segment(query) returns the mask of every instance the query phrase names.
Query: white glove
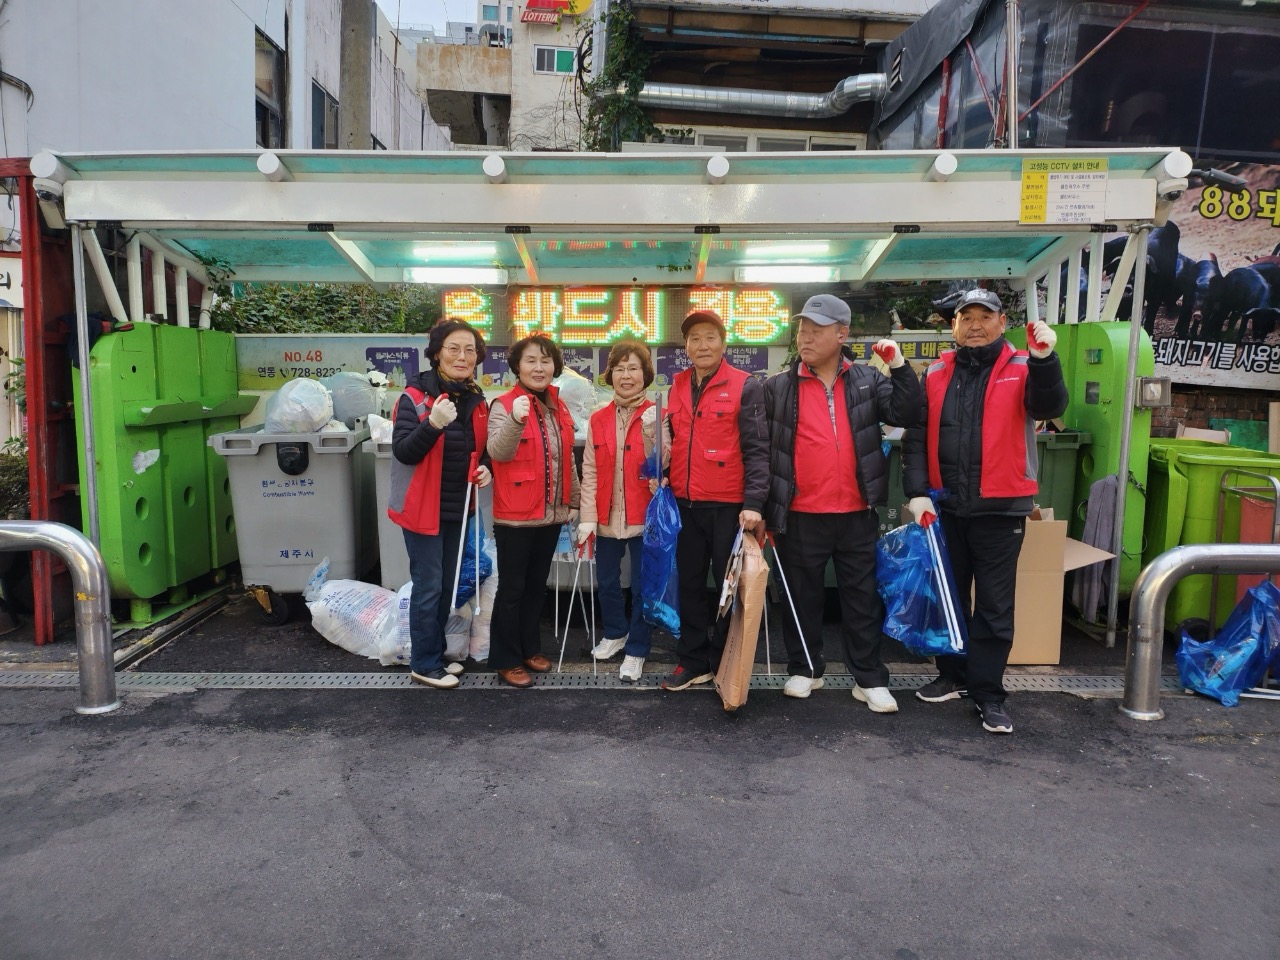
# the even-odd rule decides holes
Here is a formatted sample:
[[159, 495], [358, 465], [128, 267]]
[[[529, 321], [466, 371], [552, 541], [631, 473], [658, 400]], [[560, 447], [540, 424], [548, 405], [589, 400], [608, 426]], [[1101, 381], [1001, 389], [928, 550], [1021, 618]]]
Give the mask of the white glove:
[[598, 526], [596, 522], [580, 521], [577, 527], [576, 541], [579, 545], [584, 544], [595, 534]]
[[457, 413], [456, 405], [447, 396], [441, 395], [433, 405], [429, 417], [429, 423], [438, 430], [442, 430], [456, 419]]
[[512, 407], [512, 417], [519, 423], [524, 423], [528, 416], [530, 408], [530, 398], [526, 395], [520, 395], [514, 401]]
[[1027, 326], [1027, 347], [1031, 356], [1041, 359], [1047, 358], [1054, 350], [1056, 344], [1057, 336], [1050, 325], [1040, 320], [1036, 320]]
[[657, 405], [648, 407], [642, 414], [641, 419], [641, 424], [643, 429], [650, 430], [655, 426], [657, 417]]
[[885, 338], [876, 342], [872, 349], [875, 354], [892, 369], [902, 367], [905, 362], [901, 349], [892, 339]]
[[916, 523], [926, 525], [925, 520], [926, 516], [936, 519], [936, 508], [930, 497], [912, 497], [907, 505]]

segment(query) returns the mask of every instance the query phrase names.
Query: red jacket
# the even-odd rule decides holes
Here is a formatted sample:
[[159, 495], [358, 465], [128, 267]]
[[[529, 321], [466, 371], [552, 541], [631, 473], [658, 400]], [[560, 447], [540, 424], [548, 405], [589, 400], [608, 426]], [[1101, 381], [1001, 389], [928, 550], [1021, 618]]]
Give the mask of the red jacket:
[[[590, 416], [587, 441], [593, 445], [596, 465], [596, 516], [599, 524], [608, 525], [611, 509], [617, 451], [616, 404], [612, 402]], [[625, 502], [624, 521], [631, 526], [645, 523], [645, 512], [651, 497], [648, 481], [640, 474], [645, 458], [641, 419], [643, 412], [654, 405], [653, 401], [647, 400], [636, 408], [627, 429], [623, 455], [623, 485]]]
[[[419, 534], [434, 535], [439, 534], [441, 474], [444, 458], [445, 436], [442, 434], [422, 461], [413, 467], [391, 458], [387, 516], [399, 526]], [[483, 451], [487, 437], [488, 407], [481, 401], [473, 410], [471, 424], [477, 450]], [[427, 419], [436, 398], [428, 396], [414, 386], [407, 386], [404, 391], [412, 400], [420, 422]]]
[[[979, 494], [985, 498], [1009, 498], [1031, 496], [1037, 494], [1034, 424], [1025, 407], [1028, 354], [1024, 351], [1016, 351], [1010, 343], [996, 360], [986, 386], [982, 416], [982, 462]], [[946, 351], [928, 369], [924, 378], [928, 410], [927, 433], [927, 459], [930, 485], [935, 489], [943, 488], [940, 463], [938, 458], [940, 425], [944, 399], [955, 369], [955, 351]]]
[[798, 408], [793, 456], [795, 488], [789, 507], [793, 511], [811, 513], [844, 513], [864, 510], [868, 507], [857, 482], [857, 459], [853, 434], [849, 416], [845, 379], [852, 364], [842, 357], [829, 404], [825, 386], [803, 362], [797, 368]]
[[689, 368], [676, 375], [668, 396], [672, 445], [669, 477], [672, 491], [679, 500], [739, 503], [744, 500], [744, 465], [738, 424], [743, 387], [750, 375], [723, 361], [703, 387], [696, 410], [692, 398], [693, 369]]
[[[510, 415], [516, 397], [523, 395], [530, 397], [531, 406], [515, 456], [509, 461], [493, 461], [494, 486], [493, 509], [495, 519], [514, 521], [541, 520], [546, 514], [548, 504], [555, 502], [555, 493], [550, 489], [551, 469], [549, 442], [538, 407], [540, 402], [536, 396], [518, 384], [497, 399]], [[574, 426], [571, 416], [563, 403], [559, 401], [557, 387], [547, 386], [548, 395], [555, 403], [554, 414], [558, 419], [560, 438], [560, 481], [559, 502], [567, 505], [571, 502], [572, 472], [575, 468], [573, 449]]]

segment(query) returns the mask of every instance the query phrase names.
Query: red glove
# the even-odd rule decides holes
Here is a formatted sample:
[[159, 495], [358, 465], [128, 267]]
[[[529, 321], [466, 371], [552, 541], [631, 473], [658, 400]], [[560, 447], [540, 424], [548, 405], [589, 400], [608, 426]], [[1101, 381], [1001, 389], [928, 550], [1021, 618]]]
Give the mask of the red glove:
[[884, 338], [875, 343], [872, 348], [873, 352], [888, 366], [892, 369], [902, 366], [905, 361], [897, 344], [892, 339]]
[[478, 451], [474, 451], [471, 455], [469, 465], [469, 471], [468, 475], [470, 483], [478, 483], [480, 479], [479, 472], [479, 459], [480, 455]]

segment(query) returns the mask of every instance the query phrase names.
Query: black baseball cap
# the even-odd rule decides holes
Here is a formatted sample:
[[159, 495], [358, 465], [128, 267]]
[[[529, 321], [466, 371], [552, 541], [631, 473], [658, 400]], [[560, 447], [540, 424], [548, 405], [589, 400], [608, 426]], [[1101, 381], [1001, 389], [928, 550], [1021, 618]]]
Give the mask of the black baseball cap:
[[981, 305], [997, 313], [1003, 313], [1001, 300], [993, 291], [982, 288], [974, 288], [964, 293], [954, 308], [957, 314], [966, 307], [972, 305]]

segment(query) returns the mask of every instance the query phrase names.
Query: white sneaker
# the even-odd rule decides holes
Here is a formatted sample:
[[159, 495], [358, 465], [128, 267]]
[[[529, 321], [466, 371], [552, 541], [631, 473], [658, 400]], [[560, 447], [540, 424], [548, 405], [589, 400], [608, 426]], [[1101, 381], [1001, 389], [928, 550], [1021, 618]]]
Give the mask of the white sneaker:
[[624, 657], [619, 673], [620, 681], [631, 683], [637, 682], [641, 679], [645, 658], [629, 655]]
[[465, 672], [464, 665], [460, 662], [454, 661], [448, 663], [444, 666], [444, 670], [449, 674], [455, 676], [459, 676]]
[[824, 680], [820, 678], [811, 678], [800, 675], [793, 675], [786, 682], [783, 689], [784, 695], [796, 698], [808, 698], [812, 690], [821, 689], [824, 685]]
[[852, 690], [852, 695], [855, 699], [867, 704], [870, 710], [877, 713], [897, 713], [899, 706], [887, 687], [863, 688], [855, 684]]
[[614, 639], [604, 638], [593, 647], [591, 651], [592, 657], [597, 660], [607, 660], [615, 656], [624, 649], [627, 639], [627, 635], [619, 639]]

